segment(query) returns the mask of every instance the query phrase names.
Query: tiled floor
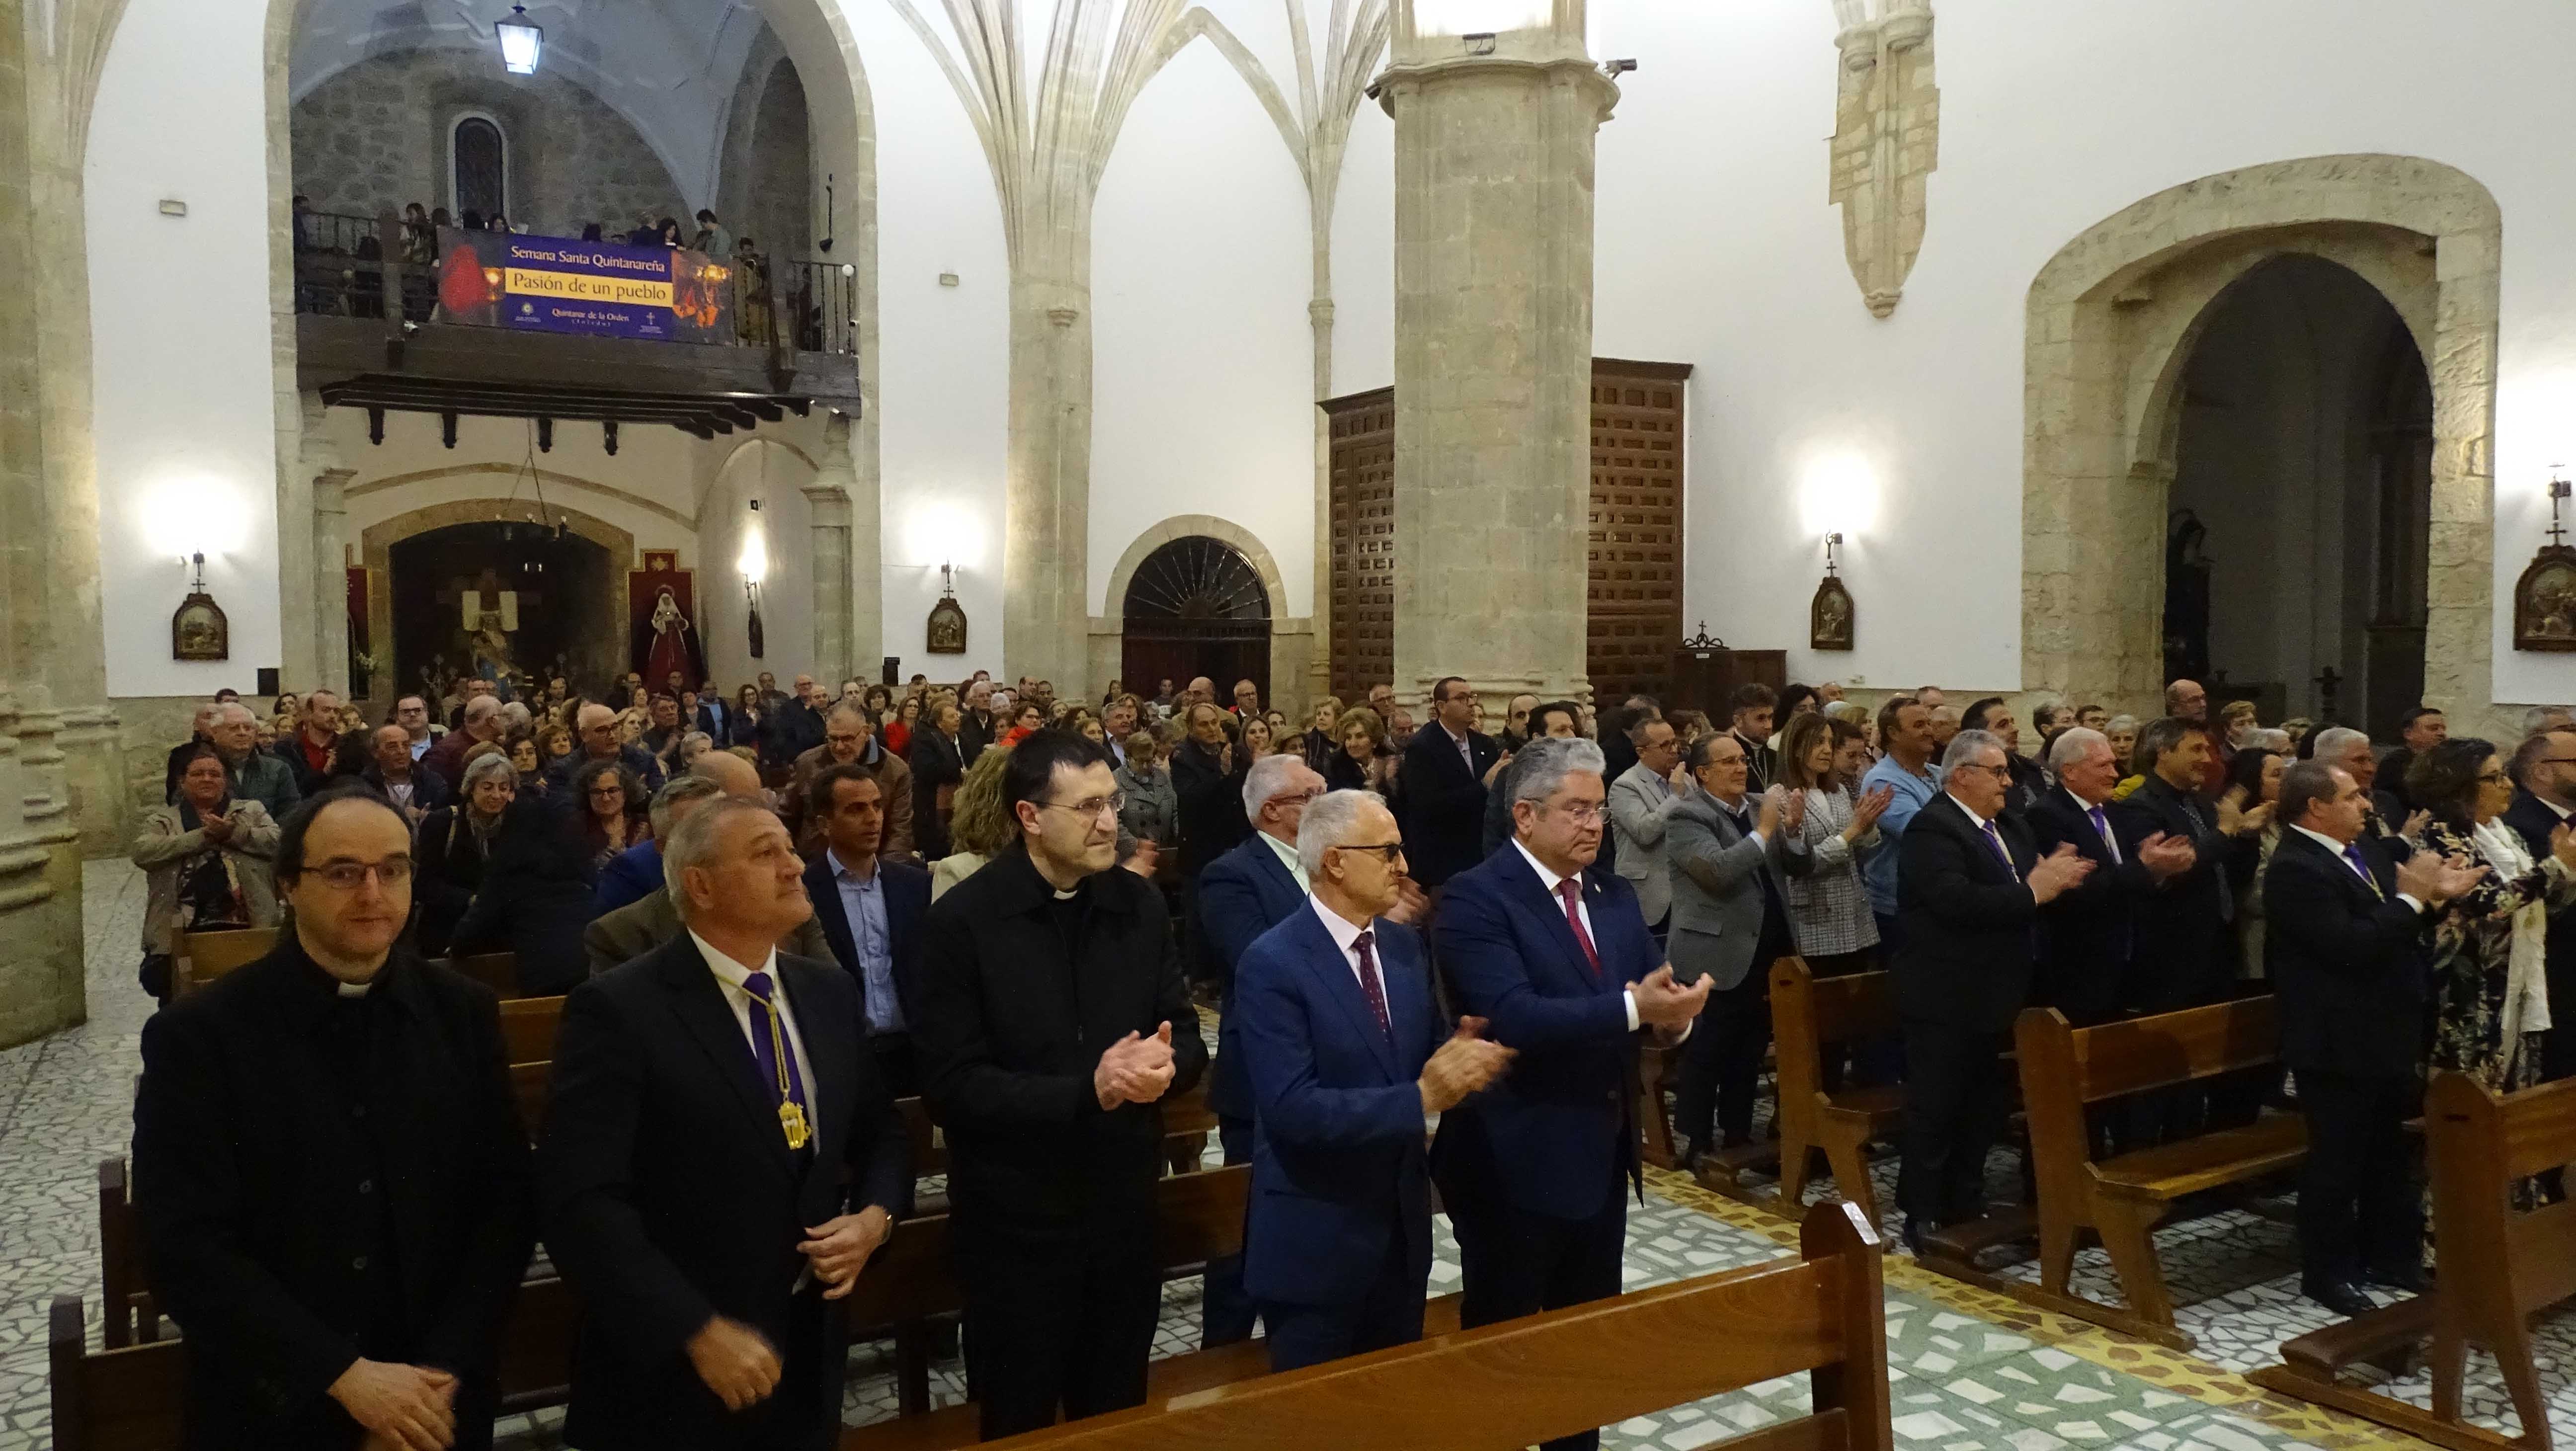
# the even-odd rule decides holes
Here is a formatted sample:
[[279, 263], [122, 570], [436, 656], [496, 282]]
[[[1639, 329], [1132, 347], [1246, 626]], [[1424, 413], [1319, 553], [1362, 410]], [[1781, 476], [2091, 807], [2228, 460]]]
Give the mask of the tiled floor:
[[[2203, 1357], [2184, 1357], [1922, 1273], [1900, 1254], [1887, 1259], [1890, 1363], [1898, 1444], [1949, 1451], [2075, 1447], [2146, 1451], [2259, 1451], [2298, 1446], [2361, 1448], [2419, 1444], [2257, 1389], [2230, 1374], [2269, 1361], [2280, 1338], [2320, 1324], [2320, 1313], [2296, 1299], [2287, 1227], [2233, 1210], [2165, 1231], [2159, 1242]], [[0, 1451], [48, 1445], [44, 1358], [45, 1307], [56, 1292], [86, 1291], [96, 1317], [95, 1163], [124, 1149], [137, 1033], [150, 1005], [132, 983], [143, 881], [122, 863], [92, 863], [87, 876], [91, 1022], [0, 1055], [0, 1420]], [[1776, 1212], [1717, 1198], [1677, 1175], [1652, 1174], [1647, 1205], [1631, 1211], [1627, 1283], [1633, 1288], [1791, 1254], [1795, 1226]], [[1610, 1427], [1605, 1446], [1687, 1451], [1804, 1410], [1804, 1377], [1791, 1377]], [[863, 1347], [854, 1354], [844, 1418], [856, 1425], [894, 1414], [889, 1347]], [[2576, 1316], [2548, 1324], [2542, 1349], [2560, 1436], [2576, 1435]], [[1167, 1286], [1157, 1355], [1196, 1348], [1200, 1286], [1194, 1279]], [[1433, 1292], [1456, 1288], [1457, 1257], [1442, 1224]], [[517, 1446], [550, 1447], [555, 1415], [511, 1427]], [[933, 1394], [944, 1404], [963, 1398], [962, 1377], [954, 1361], [938, 1365]], [[2011, 1197], [2015, 1168], [1998, 1154], [1991, 1177], [1996, 1198]], [[2472, 1403], [2493, 1410], [2492, 1369], [2472, 1384]], [[2098, 1252], [2083, 1261], [2087, 1290], [2104, 1290]], [[1877, 1165], [1881, 1203], [1892, 1203], [1892, 1160]]]

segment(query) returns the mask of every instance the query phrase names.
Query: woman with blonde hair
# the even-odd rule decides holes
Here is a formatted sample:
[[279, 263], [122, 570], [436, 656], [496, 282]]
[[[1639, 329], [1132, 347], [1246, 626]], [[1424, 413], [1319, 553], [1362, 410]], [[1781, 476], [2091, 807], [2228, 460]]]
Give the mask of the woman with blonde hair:
[[952, 853], [932, 863], [932, 902], [974, 873], [1017, 839], [1017, 826], [1003, 799], [1002, 778], [1012, 747], [998, 743], [985, 749], [965, 772], [952, 797], [952, 813], [946, 827]]
[[1364, 789], [1391, 796], [1399, 759], [1390, 744], [1384, 719], [1368, 706], [1351, 706], [1340, 713], [1335, 729], [1338, 746], [1326, 763], [1325, 776], [1330, 789]]

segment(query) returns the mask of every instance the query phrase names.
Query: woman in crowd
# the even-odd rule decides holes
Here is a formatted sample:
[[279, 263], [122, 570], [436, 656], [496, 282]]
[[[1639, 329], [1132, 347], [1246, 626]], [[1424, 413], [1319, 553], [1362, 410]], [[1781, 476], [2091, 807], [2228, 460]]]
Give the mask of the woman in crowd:
[[1245, 760], [1255, 760], [1272, 753], [1273, 728], [1263, 716], [1255, 715], [1241, 721], [1239, 757]]
[[911, 769], [914, 793], [914, 829], [916, 842], [925, 860], [935, 860], [947, 850], [949, 839], [945, 823], [965, 772], [963, 749], [960, 737], [964, 715], [953, 703], [941, 703], [932, 709], [929, 727], [912, 733], [906, 760]]
[[872, 719], [881, 723], [889, 717], [894, 703], [891, 691], [883, 684], [870, 684], [863, 689], [861, 704], [870, 714]]
[[1015, 746], [1029, 735], [1043, 727], [1043, 713], [1034, 702], [1024, 702], [1014, 708], [1009, 718], [1010, 724], [996, 743], [1007, 746]]
[[506, 951], [514, 954], [518, 987], [525, 997], [567, 994], [587, 976], [587, 955], [581, 938], [590, 920], [596, 873], [580, 822], [532, 797], [515, 800], [505, 810], [503, 828], [483, 882], [453, 934], [452, 951], [459, 956]]
[[2143, 784], [2144, 778], [2135, 761], [2134, 749], [2139, 731], [2139, 722], [2133, 715], [2121, 714], [2111, 718], [2104, 727], [2104, 733], [2113, 752], [2120, 779], [2112, 793], [2112, 800], [2123, 801]]
[[1068, 726], [1096, 744], [1108, 745], [1104, 723], [1097, 717], [1079, 707], [1072, 707], [1064, 718]]
[[2220, 738], [2231, 749], [2240, 749], [2248, 744], [2247, 735], [2259, 726], [2257, 705], [2252, 700], [2240, 699], [2227, 702], [2220, 710]]
[[2536, 863], [2517, 833], [2499, 819], [2513, 799], [2514, 787], [2495, 748], [2483, 739], [2456, 736], [2418, 755], [2406, 773], [2406, 787], [2417, 806], [2429, 814], [2416, 841], [2421, 848], [2489, 868], [2469, 892], [2442, 905], [2433, 937], [2434, 1027], [2429, 1066], [2464, 1072], [2499, 1094], [2539, 1082], [2540, 1036], [2551, 1024], [2544, 965], [2548, 913], [2576, 903], [2576, 833], [2556, 837], [2552, 854]]
[[551, 769], [556, 762], [572, 754], [575, 741], [574, 733], [561, 724], [549, 724], [537, 730], [533, 738], [537, 746], [541, 771]]
[[520, 790], [532, 795], [542, 795], [544, 791], [544, 776], [545, 763], [534, 735], [518, 735], [511, 739], [507, 748], [509, 761], [517, 776], [517, 785]]
[[594, 865], [602, 865], [627, 848], [651, 839], [648, 804], [639, 779], [620, 760], [612, 759], [589, 761], [576, 770], [571, 778], [573, 811], [586, 837]]
[[692, 767], [698, 758], [714, 748], [713, 738], [705, 732], [692, 730], [682, 735], [677, 752], [677, 773], [684, 773]]
[[1115, 774], [1116, 783], [1125, 800], [1120, 813], [1120, 828], [1131, 837], [1171, 848], [1177, 845], [1179, 802], [1170, 775], [1163, 765], [1163, 746], [1151, 731], [1140, 729], [1129, 735], [1123, 743], [1127, 762]]
[[1018, 840], [1018, 827], [1003, 799], [1002, 776], [1012, 748], [998, 744], [985, 750], [955, 790], [947, 834], [950, 851], [932, 863], [932, 902]]
[[2223, 799], [2236, 804], [2240, 833], [2251, 838], [2252, 849], [2234, 852], [2226, 864], [2235, 905], [2234, 927], [2239, 947], [2239, 978], [2264, 979], [2264, 915], [2263, 884], [2268, 866], [2281, 838], [2282, 826], [2273, 815], [2283, 774], [2290, 760], [2286, 753], [2248, 747], [2240, 751], [2229, 767]]
[[751, 683], [738, 686], [733, 709], [727, 713], [725, 746], [759, 747], [765, 709], [758, 688]]
[[422, 821], [415, 850], [415, 900], [420, 906], [415, 935], [425, 956], [446, 956], [456, 927], [481, 886], [494, 853], [506, 808], [523, 793], [522, 779], [511, 762], [485, 744], [474, 751], [464, 765], [457, 804], [435, 809]]
[[650, 725], [649, 711], [641, 706], [620, 712], [617, 718], [618, 737], [622, 745], [639, 745]]
[[1364, 789], [1392, 798], [1399, 758], [1389, 743], [1386, 724], [1374, 709], [1357, 704], [1341, 712], [1336, 727], [1340, 745], [1323, 772], [1331, 789]]
[[131, 851], [132, 860], [147, 871], [147, 900], [142, 929], [144, 959], [139, 977], [144, 988], [165, 1002], [170, 995], [175, 933], [275, 926], [281, 920], [271, 866], [281, 830], [258, 800], [231, 798], [228, 769], [212, 745], [201, 744], [183, 758], [176, 801], [145, 812]]
[[1862, 792], [1857, 786], [1869, 763], [1860, 732], [1845, 722], [1819, 714], [1792, 716], [1779, 759], [1780, 782], [1806, 799], [1797, 830], [1783, 828], [1786, 899], [1798, 949], [1817, 977], [1868, 970], [1874, 966], [1880, 934], [1859, 874], [1862, 861], [1882, 846], [1876, 823], [1893, 798], [1890, 786]]
[[1710, 733], [1711, 727], [1705, 712], [1685, 708], [1668, 711], [1665, 718], [1674, 730], [1677, 744], [1685, 750], [1700, 737]]
[[908, 693], [893, 712], [882, 733], [882, 740], [886, 749], [899, 756], [908, 758], [910, 742], [921, 710], [921, 697]]
[[1336, 728], [1342, 709], [1342, 703], [1338, 697], [1328, 695], [1316, 705], [1310, 719], [1310, 728], [1303, 733], [1304, 754], [1308, 765], [1320, 774], [1325, 772], [1333, 755], [1339, 751], [1339, 739]]
[[632, 688], [628, 693], [627, 709], [649, 712], [650, 702], [650, 692], [646, 687], [639, 685]]
[[292, 692], [284, 692], [273, 698], [271, 714], [272, 718], [283, 716], [292, 719], [300, 716], [301, 702], [300, 696]]

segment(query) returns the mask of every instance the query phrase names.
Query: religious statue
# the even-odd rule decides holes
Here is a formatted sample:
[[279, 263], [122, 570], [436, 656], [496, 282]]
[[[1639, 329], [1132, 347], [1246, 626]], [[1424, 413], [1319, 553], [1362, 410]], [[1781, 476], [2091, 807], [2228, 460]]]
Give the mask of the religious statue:
[[926, 650], [936, 654], [964, 654], [967, 648], [968, 621], [953, 594], [953, 567], [943, 563], [943, 595], [931, 611], [926, 622]]
[[694, 655], [687, 636], [692, 626], [669, 587], [663, 587], [658, 593], [649, 622], [654, 637], [648, 654], [645, 678], [658, 688], [675, 672], [690, 682], [700, 678], [693, 671]]

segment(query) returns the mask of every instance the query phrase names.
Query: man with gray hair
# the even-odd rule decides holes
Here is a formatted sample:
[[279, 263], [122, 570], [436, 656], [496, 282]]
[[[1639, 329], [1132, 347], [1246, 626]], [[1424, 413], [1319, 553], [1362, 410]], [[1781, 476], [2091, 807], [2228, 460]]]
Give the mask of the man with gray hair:
[[501, 703], [487, 694], [470, 699], [461, 710], [458, 726], [442, 736], [421, 759], [422, 768], [440, 776], [453, 792], [461, 788], [465, 754], [477, 745], [502, 740], [504, 727]]
[[1281, 1371], [1420, 1339], [1431, 1258], [1430, 1187], [1423, 1142], [1428, 1123], [1501, 1075], [1512, 1052], [1483, 1038], [1480, 1019], [1451, 1026], [1439, 1009], [1420, 942], [1391, 916], [1409, 894], [1404, 852], [1392, 812], [1374, 793], [1344, 789], [1305, 805], [1297, 833], [1297, 857], [1312, 894], [1243, 952], [1227, 1017], [1251, 1083], [1257, 1111], [1242, 1276], [1266, 1323], [1271, 1368]]
[[2546, 731], [2576, 729], [2576, 711], [2562, 705], [2533, 706], [2525, 712], [2522, 722], [2522, 735], [2526, 739]]
[[[1250, 1163], [1254, 1145], [1254, 1102], [1236, 1029], [1232, 995], [1238, 961], [1249, 944], [1303, 908], [1310, 887], [1295, 846], [1303, 811], [1325, 791], [1325, 781], [1299, 757], [1282, 753], [1256, 759], [1244, 779], [1242, 803], [1253, 833], [1208, 863], [1197, 880], [1197, 921], [1220, 991], [1219, 1051], [1208, 1073], [1207, 1104], [1217, 1119], [1226, 1164]], [[1257, 1314], [1244, 1289], [1239, 1254], [1209, 1261], [1203, 1297], [1203, 1343], [1221, 1346], [1249, 1339]]]
[[801, 753], [793, 761], [781, 811], [804, 852], [815, 857], [822, 851], [823, 824], [808, 817], [806, 810], [815, 778], [824, 770], [839, 764], [856, 765], [878, 783], [885, 811], [880, 855], [908, 862], [914, 855], [914, 794], [911, 770], [902, 758], [882, 746], [873, 716], [862, 706], [846, 701], [831, 707], [824, 719], [824, 743]]
[[1986, 731], [1961, 731], [1943, 756], [1943, 790], [1918, 811], [1900, 842], [1899, 907], [1904, 929], [1890, 973], [1905, 1046], [1905, 1126], [1898, 1198], [1905, 1215], [1904, 1238], [1919, 1255], [1922, 1231], [1983, 1217], [1984, 1158], [2004, 1123], [2009, 1093], [2002, 1060], [2014, 1019], [2031, 997], [2033, 925], [2041, 909], [2084, 881], [2094, 868], [2068, 844], [2039, 857], [2028, 824], [2005, 810], [2012, 780], [2004, 743]]
[[2070, 844], [2095, 870], [2039, 918], [2034, 1003], [2059, 1009], [2077, 1026], [2091, 1026], [2115, 1018], [2123, 1007], [2136, 904], [2163, 882], [2190, 867], [2194, 859], [2190, 840], [2155, 833], [2139, 836], [2130, 817], [2110, 801], [2120, 773], [2107, 735], [2081, 725], [2060, 732], [2050, 746], [2047, 762], [2056, 787], [2041, 793], [2026, 814], [2040, 856]]
[[304, 797], [289, 766], [273, 754], [256, 749], [257, 720], [249, 709], [237, 702], [220, 706], [211, 731], [212, 742], [232, 775], [231, 793], [234, 797], [259, 801], [275, 820], [281, 821]]
[[2367, 733], [2349, 727], [2331, 726], [2314, 733], [2309, 739], [2311, 759], [2346, 770], [2369, 803], [2365, 832], [2376, 837], [2399, 836], [2409, 816], [2396, 794], [2376, 786], [2380, 764]]
[[912, 1198], [905, 1130], [862, 1037], [864, 1019], [856, 985], [834, 962], [780, 954], [778, 939], [812, 916], [800, 857], [779, 817], [758, 801], [718, 797], [682, 819], [665, 849], [665, 884], [686, 929], [663, 947], [577, 987], [563, 1011], [536, 1169], [547, 1248], [587, 1308], [573, 1362], [566, 1438], [591, 1447], [826, 1445], [838, 1427], [848, 1326], [827, 1302], [843, 1298]]
[[[726, 751], [706, 754], [682, 781], [704, 781], [674, 794], [672, 786], [657, 795], [653, 809], [654, 843], [642, 844], [649, 855], [639, 855], [627, 870], [649, 872], [654, 883], [642, 898], [595, 917], [583, 934], [583, 943], [594, 976], [662, 946], [681, 935], [681, 919], [665, 881], [668, 871], [661, 844], [671, 841], [690, 814], [709, 801], [729, 798], [766, 806], [755, 767]], [[828, 962], [834, 960], [820, 923], [810, 914], [788, 930], [778, 945], [789, 954]]]
[[[1632, 887], [1613, 872], [1594, 870], [1603, 834], [1604, 757], [1591, 741], [1541, 739], [1525, 745], [1510, 784], [1516, 835], [1484, 861], [1450, 878], [1432, 925], [1437, 949], [1464, 1013], [1489, 1019], [1492, 1038], [1522, 1054], [1511, 1076], [1444, 1115], [1432, 1161], [1464, 1261], [1462, 1326], [1474, 1326], [1610, 1296], [1620, 1291], [1625, 1227], [1624, 1186], [1638, 1185], [1636, 1096], [1627, 1090], [1640, 1027], [1651, 1026], [1665, 1043], [1681, 1041], [1708, 998], [1708, 986], [1680, 987], [1648, 931]], [[1587, 1431], [1549, 1445], [1589, 1449], [1598, 1435]]]

